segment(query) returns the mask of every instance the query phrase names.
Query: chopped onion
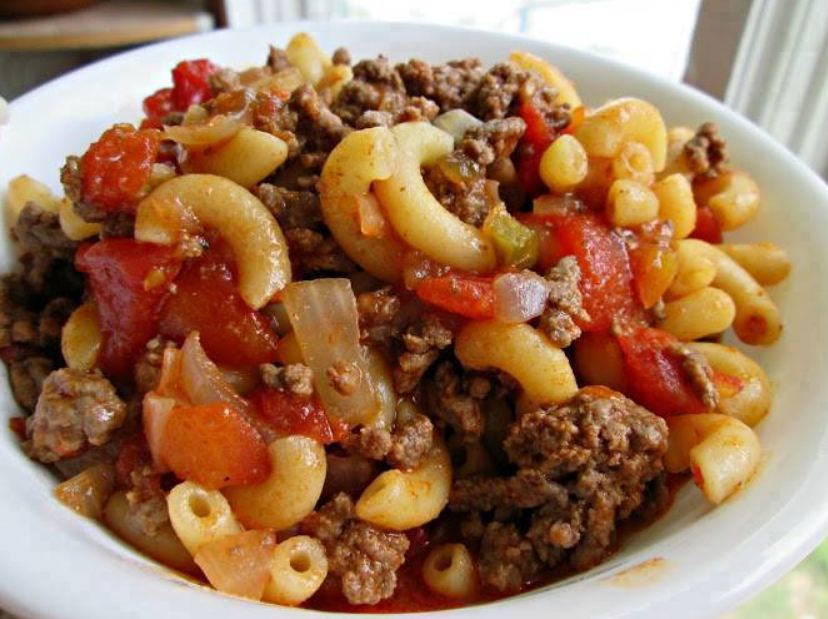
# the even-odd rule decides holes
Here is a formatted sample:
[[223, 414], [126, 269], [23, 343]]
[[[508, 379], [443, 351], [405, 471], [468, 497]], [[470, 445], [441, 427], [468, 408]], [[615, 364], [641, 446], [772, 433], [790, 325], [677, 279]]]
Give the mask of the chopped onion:
[[453, 136], [456, 142], [461, 141], [467, 131], [482, 125], [482, 121], [463, 109], [454, 109], [437, 116], [432, 122], [433, 125], [447, 132]]
[[520, 323], [525, 322], [542, 314], [546, 305], [549, 290], [547, 281], [539, 275], [531, 271], [526, 270], [516, 273], [507, 273], [496, 277], [493, 283], [495, 317], [502, 322], [511, 323]]
[[572, 194], [567, 194], [562, 196], [547, 194], [536, 198], [533, 202], [533, 213], [540, 215], [563, 215], [582, 212], [586, 210], [584, 203]]
[[[379, 402], [371, 382], [366, 359], [360, 344], [356, 300], [349, 280], [342, 278], [332, 278], [290, 283], [283, 289], [282, 298], [305, 362], [313, 370], [315, 387], [330, 417], [352, 425], [371, 422], [378, 414]], [[347, 389], [336, 389], [328, 374], [336, 370], [346, 370], [353, 380]]]
[[386, 234], [387, 228], [387, 224], [385, 216], [377, 199], [372, 193], [365, 195], [354, 195], [353, 198], [357, 203], [357, 214], [359, 221], [361, 233], [367, 237], [376, 238], [383, 238]]
[[194, 557], [195, 562], [203, 571], [209, 582], [215, 589], [224, 593], [236, 595], [257, 600], [261, 599], [270, 576], [270, 568], [276, 543], [276, 536], [272, 531], [260, 530], [253, 530], [220, 538], [202, 545]]
[[162, 396], [154, 392], [149, 392], [144, 396], [142, 410], [144, 433], [154, 462], [159, 471], [166, 472], [169, 468], [161, 456], [163, 448], [162, 443], [167, 424], [173, 409], [180, 403], [174, 398]]
[[184, 391], [192, 404], [197, 405], [210, 404], [218, 402], [224, 402], [249, 419], [252, 413], [251, 405], [235, 391], [219, 369], [207, 356], [201, 345], [198, 332], [191, 332], [182, 347], [180, 360], [181, 370], [181, 383]]
[[204, 124], [165, 126], [163, 137], [194, 149], [202, 149], [225, 141], [232, 137], [243, 125], [240, 119], [225, 115], [217, 115]]

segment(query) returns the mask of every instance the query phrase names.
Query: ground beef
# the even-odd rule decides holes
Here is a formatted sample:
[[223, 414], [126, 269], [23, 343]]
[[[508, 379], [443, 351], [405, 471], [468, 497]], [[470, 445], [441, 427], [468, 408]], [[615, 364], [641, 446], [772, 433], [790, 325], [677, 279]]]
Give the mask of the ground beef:
[[387, 429], [367, 426], [361, 428], [350, 436], [346, 443], [346, 446], [349, 452], [358, 454], [371, 460], [379, 461], [384, 459], [391, 449], [393, 442], [391, 434]]
[[316, 231], [305, 228], [296, 228], [284, 231], [287, 242], [292, 263], [296, 269], [302, 273], [319, 272], [352, 273], [358, 271], [357, 266], [346, 255], [333, 238]]
[[99, 371], [88, 372], [66, 368], [53, 372], [46, 378], [33, 415], [27, 422], [27, 451], [31, 457], [47, 463], [66, 457], [76, 455], [91, 445], [101, 445], [108, 440], [112, 432], [122, 425], [126, 417], [126, 405], [116, 394], [114, 387]]
[[682, 370], [693, 388], [708, 409], [713, 410], [718, 406], [718, 391], [713, 380], [713, 371], [705, 356], [683, 343], [679, 343], [671, 346], [671, 351], [680, 357]]
[[582, 306], [582, 297], [579, 287], [581, 274], [576, 258], [572, 256], [566, 256], [547, 272], [545, 277], [549, 285], [549, 294], [546, 308], [539, 320], [539, 326], [556, 346], [563, 348], [567, 347], [581, 335], [581, 331], [575, 322], [589, 320], [589, 316]]
[[726, 170], [728, 159], [726, 142], [718, 133], [717, 125], [711, 122], [706, 122], [701, 125], [694, 136], [685, 144], [683, 152], [685, 157], [688, 162], [695, 177], [714, 178]]
[[346, 65], [346, 66], [351, 64], [351, 57], [349, 51], [343, 47], [339, 47], [333, 52], [332, 57], [332, 64], [335, 65]]
[[407, 327], [401, 337], [404, 349], [397, 358], [396, 366], [393, 370], [393, 376], [396, 391], [401, 394], [409, 393], [414, 390], [422, 377], [431, 365], [437, 360], [440, 351], [450, 346], [453, 340], [453, 334], [443, 323], [439, 318], [432, 314], [426, 314]]
[[454, 484], [451, 492], [449, 504], [450, 509], [461, 511], [472, 511], [476, 510], [489, 511], [499, 508], [534, 508], [553, 500], [565, 500], [567, 490], [560, 484], [552, 480], [548, 474], [533, 468], [522, 468], [512, 477], [475, 477], [457, 480]]
[[525, 414], [513, 425], [503, 445], [510, 461], [521, 468], [536, 468], [563, 484], [568, 490], [568, 496], [555, 498], [533, 513], [528, 535], [539, 557], [551, 567], [566, 559], [577, 570], [587, 569], [598, 563], [611, 551], [617, 521], [626, 518], [643, 503], [648, 483], [661, 476], [668, 431], [664, 421], [620, 394], [609, 395], [585, 389], [566, 404]]
[[49, 300], [41, 310], [30, 309], [32, 299], [26, 299], [26, 290], [16, 284], [14, 275], [0, 280], [0, 348], [17, 345], [33, 346], [56, 354], [60, 347], [61, 329], [76, 305], [70, 298], [58, 296]]
[[392, 444], [387, 455], [387, 461], [394, 467], [405, 470], [411, 470], [418, 467], [432, 447], [434, 426], [429, 418], [423, 414], [417, 413], [411, 419], [397, 423], [392, 436]]
[[390, 286], [374, 291], [363, 293], [357, 296], [357, 306], [359, 318], [360, 334], [362, 341], [384, 345], [392, 338], [399, 335], [401, 327], [401, 319], [400, 315], [401, 305], [400, 299]]
[[396, 572], [405, 560], [405, 554], [410, 544], [406, 534], [383, 531], [367, 523], [355, 520], [353, 514], [353, 502], [347, 494], [340, 493], [324, 506], [304, 520], [301, 528], [322, 541], [328, 553], [330, 573], [340, 579], [343, 594], [350, 604], [375, 604], [393, 595], [397, 581]]
[[288, 106], [297, 114], [296, 133], [305, 150], [330, 152], [352, 129], [344, 124], [341, 118], [329, 109], [312, 86], [303, 84], [292, 93]]
[[482, 166], [489, 166], [499, 160], [509, 158], [526, 130], [526, 123], [519, 117], [506, 117], [508, 118], [490, 120], [480, 126], [468, 130], [458, 146], [459, 150], [472, 160]]
[[136, 390], [140, 394], [144, 394], [155, 389], [158, 386], [161, 375], [162, 362], [165, 349], [175, 346], [173, 342], [159, 336], [150, 340], [146, 345], [146, 349], [136, 362], [133, 369], [133, 374]]
[[296, 135], [298, 116], [296, 112], [289, 106], [287, 102], [276, 94], [264, 91], [257, 93], [255, 101], [251, 104], [252, 120], [254, 128], [271, 134], [285, 141], [288, 146], [288, 158], [295, 158], [301, 151], [303, 146]]
[[485, 169], [460, 151], [454, 151], [426, 170], [424, 174], [424, 180], [432, 195], [450, 212], [466, 223], [478, 227], [482, 225], [492, 206], [499, 201], [499, 197], [491, 189], [485, 175]]
[[12, 393], [17, 403], [25, 410], [29, 412], [34, 411], [43, 387], [44, 382], [55, 366], [55, 362], [50, 358], [42, 356], [30, 356], [19, 359], [14, 359], [8, 362], [9, 379]]
[[43, 252], [54, 258], [71, 259], [78, 244], [66, 236], [61, 227], [58, 214], [53, 211], [48, 211], [33, 202], [29, 202], [22, 209], [12, 229], [12, 238], [16, 241], [23, 252]]
[[49, 349], [57, 349], [60, 345], [63, 325], [65, 324], [75, 307], [75, 303], [71, 299], [64, 297], [57, 297], [48, 301], [44, 308], [39, 313], [37, 327], [37, 336], [35, 342], [40, 348]]
[[360, 116], [367, 111], [378, 111], [389, 112], [395, 117], [401, 114], [407, 103], [407, 97], [402, 79], [399, 74], [383, 55], [373, 60], [362, 60], [353, 66], [353, 80], [343, 87], [332, 107], [333, 111], [346, 123], [355, 125]]
[[263, 383], [269, 387], [286, 391], [301, 398], [309, 398], [313, 393], [313, 373], [310, 367], [300, 363], [281, 366], [276, 366], [272, 364], [262, 364], [259, 368]]
[[287, 189], [268, 183], [262, 183], [255, 188], [255, 193], [276, 219], [283, 230], [298, 228], [314, 229], [322, 223], [319, 195], [312, 191], [300, 191]]
[[356, 390], [360, 381], [360, 370], [354, 363], [340, 359], [326, 369], [326, 377], [336, 391], [340, 394], [345, 396], [352, 395]]
[[292, 66], [288, 59], [286, 52], [282, 49], [274, 46], [270, 46], [266, 62], [266, 64], [275, 74]]
[[455, 431], [468, 440], [475, 441], [480, 439], [484, 430], [484, 417], [479, 400], [468, 393], [467, 385], [463, 384], [460, 373], [449, 360], [440, 364], [437, 369], [426, 393], [430, 411], [450, 425]]
[[484, 584], [499, 591], [516, 593], [539, 573], [541, 565], [529, 540], [521, 534], [515, 525], [497, 522], [488, 523], [482, 537], [478, 564], [480, 577]]
[[212, 92], [216, 95], [228, 92], [232, 92], [241, 88], [240, 73], [230, 68], [222, 68], [208, 76], [208, 81], [210, 85]]
[[459, 107], [476, 87], [484, 73], [480, 60], [475, 58], [468, 58], [433, 66], [421, 60], [413, 59], [406, 63], [398, 64], [396, 68], [405, 86], [407, 93], [412, 96], [421, 96], [433, 100], [439, 107], [442, 112]]
[[516, 114], [520, 90], [530, 78], [530, 74], [511, 62], [505, 62], [494, 65], [483, 75], [476, 87], [467, 98], [466, 104], [470, 112], [484, 121], [512, 116]]

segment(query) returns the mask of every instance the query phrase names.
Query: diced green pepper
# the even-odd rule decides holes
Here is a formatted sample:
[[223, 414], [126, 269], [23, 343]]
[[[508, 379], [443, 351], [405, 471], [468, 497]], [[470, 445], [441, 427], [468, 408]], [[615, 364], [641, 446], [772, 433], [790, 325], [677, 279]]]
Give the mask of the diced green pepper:
[[537, 232], [517, 221], [502, 205], [498, 205], [488, 215], [483, 225], [483, 231], [494, 245], [498, 258], [499, 263], [503, 266], [519, 268], [532, 268], [538, 260], [539, 246], [539, 238]]

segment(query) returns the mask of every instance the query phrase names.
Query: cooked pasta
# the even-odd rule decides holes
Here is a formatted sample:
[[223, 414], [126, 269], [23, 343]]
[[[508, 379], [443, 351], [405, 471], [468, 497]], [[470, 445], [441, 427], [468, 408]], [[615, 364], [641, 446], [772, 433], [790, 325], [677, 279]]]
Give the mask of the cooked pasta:
[[657, 106], [636, 97], [584, 102], [570, 78], [546, 59], [518, 50], [488, 69], [472, 58], [436, 65], [417, 60], [393, 64], [384, 56], [354, 63], [346, 49], [328, 50], [302, 32], [269, 52], [266, 64], [236, 71], [199, 58], [175, 65], [171, 85], [147, 96], [141, 125], [115, 124], [60, 170], [64, 196], [28, 176], [14, 177], [5, 196], [6, 222], [19, 251], [18, 266], [3, 281], [0, 351], [23, 416], [11, 420], [27, 455], [65, 476], [55, 495], [75, 511], [101, 521], [135, 549], [228, 595], [317, 610], [431, 611], [500, 598], [596, 566], [626, 542], [622, 532], [652, 521], [688, 471], [707, 500], [718, 505], [737, 491], [748, 492], [762, 454], [756, 427], [770, 411], [773, 397], [769, 374], [747, 354], [718, 342], [731, 329], [744, 344], [770, 345], [783, 334], [779, 309], [764, 288], [786, 279], [793, 267], [784, 249], [770, 243], [725, 243], [723, 234], [747, 224], [759, 209], [760, 188], [749, 172], [732, 168], [715, 125], [667, 128]]

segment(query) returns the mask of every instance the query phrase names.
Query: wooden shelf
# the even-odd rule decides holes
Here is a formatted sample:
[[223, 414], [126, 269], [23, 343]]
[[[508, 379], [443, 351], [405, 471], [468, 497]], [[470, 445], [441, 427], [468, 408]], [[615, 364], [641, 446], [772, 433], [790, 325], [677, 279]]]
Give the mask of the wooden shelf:
[[0, 21], [0, 50], [18, 51], [29, 50], [90, 49], [133, 45], [155, 40], [211, 30], [214, 23], [213, 16], [198, 5], [188, 2], [177, 3], [145, 0], [111, 0], [72, 12], [53, 16]]

